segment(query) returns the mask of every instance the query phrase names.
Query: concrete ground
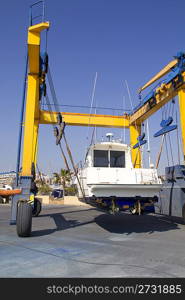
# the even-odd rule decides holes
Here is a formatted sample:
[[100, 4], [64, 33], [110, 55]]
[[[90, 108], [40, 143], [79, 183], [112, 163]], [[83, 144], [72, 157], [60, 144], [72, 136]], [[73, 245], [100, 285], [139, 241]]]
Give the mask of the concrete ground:
[[9, 226], [10, 209], [10, 205], [0, 205], [0, 277], [164, 277], [185, 277], [185, 225], [171, 221], [165, 217], [154, 215], [134, 216], [127, 213], [117, 216], [113, 216], [105, 214], [90, 207], [76, 206], [45, 206], [40, 216], [33, 219], [32, 237], [28, 238], [17, 238], [15, 226]]

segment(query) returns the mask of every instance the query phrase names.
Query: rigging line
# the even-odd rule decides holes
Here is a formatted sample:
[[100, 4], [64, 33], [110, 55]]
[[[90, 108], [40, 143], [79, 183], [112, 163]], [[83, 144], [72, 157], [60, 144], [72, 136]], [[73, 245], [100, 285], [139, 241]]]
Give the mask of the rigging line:
[[[37, 129], [37, 135], [35, 143], [35, 148], [33, 150], [34, 154], [33, 157], [33, 161], [35, 161], [37, 156], [38, 148], [38, 127]], [[33, 137], [33, 142], [34, 140], [34, 135]], [[38, 125], [39, 127], [39, 124]], [[34, 145], [34, 142], [33, 143]]]
[[[63, 135], [66, 146], [67, 151], [73, 168], [74, 172], [75, 175], [79, 184], [79, 186], [81, 190], [83, 196], [85, 199], [85, 194], [78, 177], [77, 171], [75, 167], [75, 166], [70, 149], [67, 142], [64, 131], [63, 134]], [[59, 112], [56, 106], [58, 105], [58, 102], [52, 78], [49, 66], [48, 68], [48, 81], [50, 86], [50, 90], [52, 95], [53, 100], [56, 111]], [[61, 143], [59, 143], [62, 154], [63, 157], [65, 162], [67, 162], [67, 160], [65, 156], [63, 149], [62, 151], [62, 147]], [[66, 166], [68, 169], [69, 167], [68, 162]]]
[[[93, 139], [95, 144], [96, 143], [97, 137], [97, 128], [98, 127], [94, 126], [91, 138], [90, 147], [93, 143]], [[96, 108], [95, 110], [95, 115], [96, 113]]]
[[158, 169], [159, 164], [161, 156], [164, 143], [165, 137], [165, 135], [163, 135], [161, 141], [160, 150], [157, 158], [156, 165], [156, 169]]
[[168, 114], [169, 108], [169, 101], [166, 105], [165, 119], [168, 119], [169, 113]]
[[48, 33], [49, 29], [47, 27], [46, 31], [45, 40], [45, 51], [47, 54], [48, 42]]
[[48, 95], [47, 93], [45, 98], [46, 102], [46, 103], [48, 107], [51, 118], [53, 129], [55, 126], [54, 125], [55, 121], [52, 108], [51, 105]]
[[59, 110], [57, 106], [59, 106], [58, 100], [56, 94], [52, 78], [50, 68], [48, 65], [48, 70], [47, 77], [51, 93], [54, 105], [54, 107], [57, 113], [58, 111], [59, 113]]
[[174, 97], [172, 100], [173, 105], [172, 108], [172, 118], [174, 114], [175, 105], [176, 103]]
[[[56, 112], [59, 112], [57, 107], [58, 103], [57, 97], [56, 95], [54, 86], [50, 70], [49, 66], [48, 68], [48, 80], [52, 97], [53, 99], [54, 105]], [[74, 163], [71, 152], [66, 139], [65, 134], [64, 132], [63, 134], [64, 139], [66, 146], [66, 148], [68, 152], [69, 156], [74, 172], [77, 179], [83, 196], [84, 196], [84, 191], [82, 189], [78, 176]], [[64, 159], [64, 161], [68, 170], [69, 170], [69, 166], [63, 150], [62, 148], [61, 141], [59, 144], [60, 150], [61, 148], [62, 155]], [[46, 99], [49, 100], [49, 98]]]
[[[130, 101], [132, 113], [133, 113], [133, 104], [130, 91], [127, 80], [125, 80], [125, 84], [127, 89], [128, 95]], [[134, 126], [135, 126], [137, 131], [138, 131], [139, 133], [138, 128], [136, 121], [134, 121]], [[141, 148], [139, 145], [138, 149], [140, 150]]]
[[[68, 162], [67, 163], [67, 159], [64, 152], [60, 141], [59, 145], [62, 155], [65, 165], [69, 173], [71, 179], [72, 181], [71, 173]], [[52, 122], [53, 123], [55, 123], [54, 116], [52, 112], [52, 108], [50, 107], [50, 103], [48, 95], [46, 95], [46, 102], [48, 106], [48, 110], [49, 109]], [[56, 125], [52, 124], [54, 130], [55, 127], [55, 126]]]
[[170, 101], [169, 104], [169, 109], [168, 116], [171, 116], [171, 111], [172, 105], [172, 101]]
[[[57, 104], [56, 106], [62, 107], [66, 107], [79, 108], [85, 108], [90, 109], [91, 107], [91, 106], [76, 105], [64, 104]], [[123, 109], [124, 108], [118, 108], [108, 107], [92, 106], [92, 110], [93, 109], [111, 110], [116, 111], [121, 111], [122, 113]], [[125, 109], [125, 112], [129, 112], [132, 110], [128, 109]], [[43, 104], [43, 106], [46, 106], [46, 104]], [[51, 104], [52, 106], [55, 104]]]
[[95, 132], [95, 128], [94, 126], [91, 138], [90, 147], [93, 143], [93, 141]]
[[[95, 125], [94, 129], [95, 128], [94, 134], [95, 140], [95, 144], [97, 140], [97, 127]], [[96, 103], [95, 114], [97, 114], [97, 100], [96, 98]]]
[[165, 106], [161, 107], [162, 115], [162, 119], [164, 119], [164, 114], [165, 108], [163, 107]]
[[84, 199], [85, 199], [85, 194], [84, 189], [83, 189], [80, 181], [78, 175], [73, 159], [72, 154], [66, 139], [65, 133], [63, 133], [63, 137], [66, 145], [66, 150], [67, 148], [68, 153], [73, 169], [74, 173], [76, 177], [81, 191]]
[[133, 105], [130, 91], [127, 80], [125, 80], [125, 84], [127, 89], [128, 94], [131, 106], [131, 109], [133, 113], [133, 107], [134, 109]]
[[60, 141], [59, 145], [60, 151], [61, 149], [62, 156], [64, 160], [64, 162], [69, 173], [70, 179], [72, 180], [71, 172], [68, 164], [67, 159], [64, 152]]
[[149, 127], [149, 123], [147, 118], [146, 123], [146, 125], [147, 137], [148, 144], [147, 148], [148, 156], [148, 162], [150, 168], [151, 162], [151, 157], [150, 142], [150, 138]]
[[89, 120], [88, 124], [87, 135], [86, 139], [88, 140], [89, 130], [90, 121], [92, 112], [92, 108], [94, 101], [95, 92], [96, 88], [97, 77], [97, 73], [96, 71], [95, 75], [93, 87], [91, 98], [91, 103], [90, 107]]
[[166, 105], [168, 104], [166, 104], [161, 108], [162, 112], [162, 120], [161, 121], [166, 118]]
[[172, 146], [171, 142], [170, 133], [168, 133], [169, 140], [170, 150], [172, 162], [172, 165], [174, 165], [173, 155]]
[[[176, 133], [177, 140], [178, 150], [178, 161], [180, 166], [180, 152], [179, 137], [179, 126], [177, 125], [177, 129], [176, 131], [177, 135]], [[177, 111], [176, 109], [176, 125], [177, 123], [178, 124], [178, 120]]]
[[137, 152], [133, 166], [135, 168], [137, 160], [139, 154], [139, 150], [140, 150], [138, 146], [137, 151]]
[[169, 168], [169, 156], [168, 152], [167, 141], [166, 135], [165, 133], [164, 138], [165, 142], [166, 154], [168, 166]]
[[[140, 154], [141, 166], [143, 169], [143, 154], [144, 146], [145, 146], [144, 144], [141, 148], [140, 146]], [[143, 122], [141, 125], [141, 135], [143, 131]], [[139, 147], [138, 148], [139, 150]]]

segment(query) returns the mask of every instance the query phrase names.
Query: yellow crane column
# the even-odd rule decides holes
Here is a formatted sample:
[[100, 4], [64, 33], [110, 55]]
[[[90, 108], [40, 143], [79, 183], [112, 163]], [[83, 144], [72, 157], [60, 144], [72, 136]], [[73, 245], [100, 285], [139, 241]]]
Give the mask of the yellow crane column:
[[178, 93], [179, 101], [179, 108], [181, 124], [181, 129], [182, 141], [183, 149], [183, 153], [184, 163], [185, 161], [185, 89], [181, 89]]
[[49, 28], [49, 22], [43, 22], [28, 28], [28, 53], [29, 69], [27, 85], [27, 94], [26, 105], [24, 135], [23, 151], [22, 162], [22, 169], [21, 176], [31, 176], [32, 163], [36, 164], [36, 160], [38, 137], [38, 132], [40, 109], [39, 96], [40, 74], [40, 33], [45, 29]]
[[137, 139], [140, 134], [141, 136], [141, 126], [139, 125], [130, 125], [129, 130], [130, 128], [130, 137], [131, 153], [132, 163], [134, 168], [141, 168], [141, 156], [140, 149], [138, 148], [135, 149], [131, 148], [139, 141]]

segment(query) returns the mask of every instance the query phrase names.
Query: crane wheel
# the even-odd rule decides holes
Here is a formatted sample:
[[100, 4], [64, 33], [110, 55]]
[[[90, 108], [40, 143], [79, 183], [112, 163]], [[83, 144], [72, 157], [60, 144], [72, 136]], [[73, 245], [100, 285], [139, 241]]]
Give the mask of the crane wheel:
[[32, 211], [32, 215], [33, 217], [37, 217], [40, 213], [42, 209], [42, 205], [40, 200], [37, 198], [35, 198], [34, 201], [34, 205]]
[[21, 201], [18, 203], [17, 212], [17, 219], [16, 221], [17, 233], [19, 237], [29, 237], [31, 233], [32, 223], [32, 207], [29, 203]]

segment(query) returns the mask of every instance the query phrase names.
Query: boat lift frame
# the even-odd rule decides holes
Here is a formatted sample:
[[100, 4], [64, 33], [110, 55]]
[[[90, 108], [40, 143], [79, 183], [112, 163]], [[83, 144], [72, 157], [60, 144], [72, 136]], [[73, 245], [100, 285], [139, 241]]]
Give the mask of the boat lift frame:
[[[41, 84], [45, 83], [45, 77], [40, 69], [40, 59], [41, 55], [40, 51], [41, 39], [41, 32], [50, 28], [50, 22], [45, 22], [43, 18], [42, 22], [28, 27], [28, 36], [27, 40], [28, 46], [28, 65], [26, 102], [25, 109], [24, 128], [24, 136], [22, 146], [21, 171], [19, 175], [19, 187], [22, 191], [22, 194], [14, 197], [12, 203], [11, 224], [16, 224], [18, 208], [19, 203], [27, 203], [30, 198], [31, 185], [33, 177], [33, 165], [36, 169], [39, 133], [39, 124], [57, 124], [57, 120], [58, 112], [49, 112], [51, 111], [41, 109], [39, 91]], [[140, 150], [132, 147], [137, 143], [137, 139], [141, 134], [141, 127], [143, 122], [156, 112], [164, 105], [178, 95], [179, 99], [180, 114], [182, 137], [184, 159], [185, 161], [185, 71], [183, 68], [178, 75], [167, 83], [163, 83], [157, 87], [150, 97], [133, 112], [131, 114], [120, 116], [93, 114], [87, 114], [67, 112], [60, 112], [63, 121], [66, 125], [75, 126], [85, 126], [115, 128], [127, 128], [130, 132], [130, 141], [132, 162], [135, 168], [141, 168], [141, 155]], [[152, 79], [155, 81], [171, 70], [171, 65], [165, 68]], [[25, 233], [27, 237], [30, 231], [25, 228]], [[177, 58], [172, 65], [174, 66], [178, 64]], [[21, 216], [19, 213], [19, 218], [23, 218], [24, 212], [24, 210]], [[181, 81], [179, 84], [179, 76], [181, 76]], [[17, 234], [20, 236], [26, 236], [19, 233]], [[151, 80], [150, 80], [149, 84], [154, 81]]]

